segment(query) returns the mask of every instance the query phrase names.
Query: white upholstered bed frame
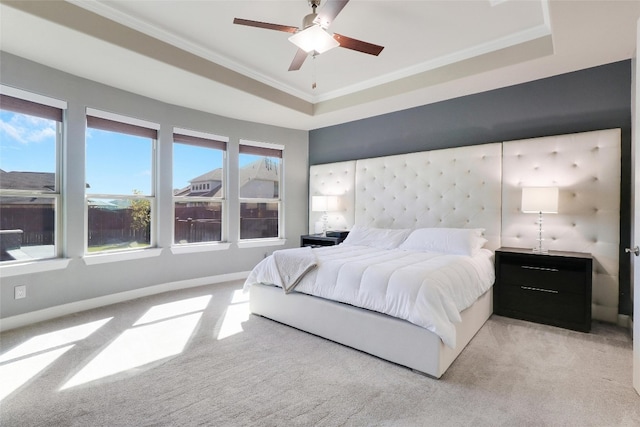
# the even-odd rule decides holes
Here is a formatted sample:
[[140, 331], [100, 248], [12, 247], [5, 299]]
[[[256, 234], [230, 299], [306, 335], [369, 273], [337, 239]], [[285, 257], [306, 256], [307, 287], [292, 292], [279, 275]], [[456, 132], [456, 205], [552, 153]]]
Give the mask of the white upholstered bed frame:
[[[501, 198], [501, 143], [448, 149], [317, 166], [311, 168], [311, 182], [319, 182], [314, 176], [329, 177], [317, 184], [322, 186], [329, 181], [333, 191], [326, 190], [323, 194], [336, 194], [336, 187], [342, 186], [341, 195], [352, 194], [355, 199], [355, 204], [346, 203], [347, 209], [352, 209], [356, 223], [381, 228], [452, 227], [459, 228], [484, 228], [489, 248], [496, 249], [499, 245]], [[298, 293], [285, 295], [280, 288], [253, 284], [251, 288], [250, 307], [252, 312], [349, 346], [437, 378], [441, 376], [492, 313], [492, 294], [490, 290], [471, 307], [462, 313], [463, 322], [456, 325], [456, 349], [446, 347], [438, 336], [431, 332], [408, 322], [370, 311]]]
[[[330, 229], [349, 229], [355, 224], [384, 228], [452, 227], [485, 229], [486, 247], [493, 250], [508, 242], [511, 246], [534, 247], [536, 235], [535, 217], [519, 212], [519, 195], [523, 186], [561, 186], [560, 213], [552, 220], [569, 228], [565, 239], [551, 238], [549, 249], [592, 252], [595, 260], [594, 289], [594, 318], [610, 321], [614, 310], [617, 314], [617, 288], [619, 232], [620, 131], [615, 129], [531, 140], [489, 144], [311, 166], [309, 199], [315, 195], [340, 195], [342, 200], [342, 211], [329, 213]], [[493, 310], [491, 289], [462, 314], [463, 322], [456, 324], [457, 342], [455, 349], [447, 348], [436, 335], [411, 323], [366, 310], [298, 293], [286, 295], [278, 288], [254, 284], [251, 288], [250, 308], [252, 312], [374, 355], [438, 378], [442, 375], [491, 315]], [[310, 230], [314, 230], [317, 216], [310, 212]], [[597, 307], [604, 301], [611, 306], [615, 301], [615, 308]], [[562, 236], [559, 230], [553, 236]]]

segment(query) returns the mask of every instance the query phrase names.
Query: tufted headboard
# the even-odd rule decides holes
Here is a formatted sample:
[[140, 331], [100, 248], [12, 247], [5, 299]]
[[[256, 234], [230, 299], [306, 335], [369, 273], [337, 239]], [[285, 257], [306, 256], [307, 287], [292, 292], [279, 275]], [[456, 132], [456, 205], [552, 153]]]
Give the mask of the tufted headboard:
[[[342, 207], [340, 212], [329, 212], [329, 229], [350, 229], [355, 223], [387, 228], [448, 227], [486, 228], [487, 248], [494, 249], [503, 246], [534, 248], [537, 236], [537, 215], [522, 213], [520, 208], [521, 188], [527, 186], [556, 186], [560, 188], [559, 214], [544, 215], [545, 238], [549, 249], [592, 253], [594, 258], [593, 306], [592, 313], [594, 319], [617, 323], [618, 307], [620, 208], [620, 129], [608, 130], [448, 149], [312, 166], [310, 170], [310, 200], [313, 195], [341, 195]], [[309, 212], [309, 232], [313, 232], [322, 213]]]
[[502, 242], [504, 246], [521, 247], [532, 247], [536, 246], [538, 215], [521, 213], [520, 206], [522, 187], [533, 186], [551, 186], [559, 188], [559, 201], [558, 214], [544, 214], [544, 242], [548, 249], [591, 253], [594, 258], [593, 296], [592, 313], [593, 318], [616, 323], [618, 319], [620, 222], [620, 164], [621, 158], [620, 129], [613, 129], [508, 142], [503, 143], [503, 215]]
[[[331, 229], [349, 229], [354, 223], [382, 228], [450, 227], [461, 228], [484, 228], [488, 248], [495, 249], [500, 246], [501, 186], [501, 143], [446, 149], [369, 159], [312, 166], [310, 170], [310, 195], [342, 195], [343, 211], [329, 213], [329, 224]], [[322, 213], [310, 212], [310, 229], [312, 233]]]
[[446, 149], [370, 159], [358, 160], [356, 164], [355, 223], [382, 228], [410, 228], [433, 227], [468, 228], [485, 228], [484, 236], [488, 239], [487, 247], [494, 249], [500, 246], [501, 172], [501, 144], [487, 144], [477, 146]]
[[[340, 197], [340, 210], [336, 212], [329, 212], [329, 228], [333, 230], [348, 230], [354, 225], [355, 205], [355, 169], [356, 161], [342, 162], [311, 166], [310, 169], [310, 176], [309, 207], [311, 207], [311, 197], [318, 195], [331, 195]], [[322, 213], [318, 212], [314, 212], [309, 209], [309, 227], [310, 233], [315, 233], [315, 223], [321, 219]]]

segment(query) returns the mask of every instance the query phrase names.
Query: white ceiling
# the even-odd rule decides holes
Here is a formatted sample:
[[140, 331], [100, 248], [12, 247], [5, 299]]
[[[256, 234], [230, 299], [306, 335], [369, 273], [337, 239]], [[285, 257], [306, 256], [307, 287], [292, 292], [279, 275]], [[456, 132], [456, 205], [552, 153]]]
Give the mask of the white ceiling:
[[433, 1], [378, 1], [350, 0], [328, 30], [385, 47], [378, 57], [338, 47], [313, 59], [309, 57], [299, 71], [286, 71], [296, 51], [287, 33], [232, 24], [234, 17], [299, 27], [304, 16], [312, 10], [306, 0], [198, 1], [174, 0], [152, 1], [115, 0], [23, 1], [0, 1], [0, 46], [1, 50], [86, 78], [163, 101], [229, 117], [299, 129], [313, 129], [586, 68], [632, 57], [635, 47], [635, 27], [640, 14], [640, 1], [453, 0]]

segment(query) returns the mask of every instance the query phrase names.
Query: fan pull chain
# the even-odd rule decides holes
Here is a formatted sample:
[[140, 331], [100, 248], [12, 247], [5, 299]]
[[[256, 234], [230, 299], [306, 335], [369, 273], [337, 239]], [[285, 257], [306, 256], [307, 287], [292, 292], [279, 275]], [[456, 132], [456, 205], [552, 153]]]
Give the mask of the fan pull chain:
[[316, 56], [315, 51], [314, 54], [312, 56], [312, 82], [311, 87], [314, 91], [315, 90], [317, 86], [316, 81]]

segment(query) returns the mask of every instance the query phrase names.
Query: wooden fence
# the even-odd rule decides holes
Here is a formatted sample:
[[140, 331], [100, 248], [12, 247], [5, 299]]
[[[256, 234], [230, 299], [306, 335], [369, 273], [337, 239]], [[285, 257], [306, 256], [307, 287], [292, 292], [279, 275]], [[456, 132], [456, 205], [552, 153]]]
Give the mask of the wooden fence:
[[[91, 207], [88, 212], [88, 222], [89, 226], [88, 247], [101, 246], [129, 242], [150, 243], [150, 226], [134, 229], [131, 208], [122, 208], [118, 209]], [[54, 245], [55, 213], [52, 205], [30, 205], [24, 206], [6, 205], [0, 207], [0, 230], [23, 230], [21, 246]], [[197, 209], [182, 208], [176, 209], [174, 242], [179, 243], [186, 243], [220, 241], [222, 237], [222, 230], [220, 212], [205, 214]], [[246, 210], [240, 220], [240, 238], [244, 239], [278, 237], [278, 224], [277, 211], [269, 211], [269, 217], [264, 217], [265, 212], [256, 213]]]

